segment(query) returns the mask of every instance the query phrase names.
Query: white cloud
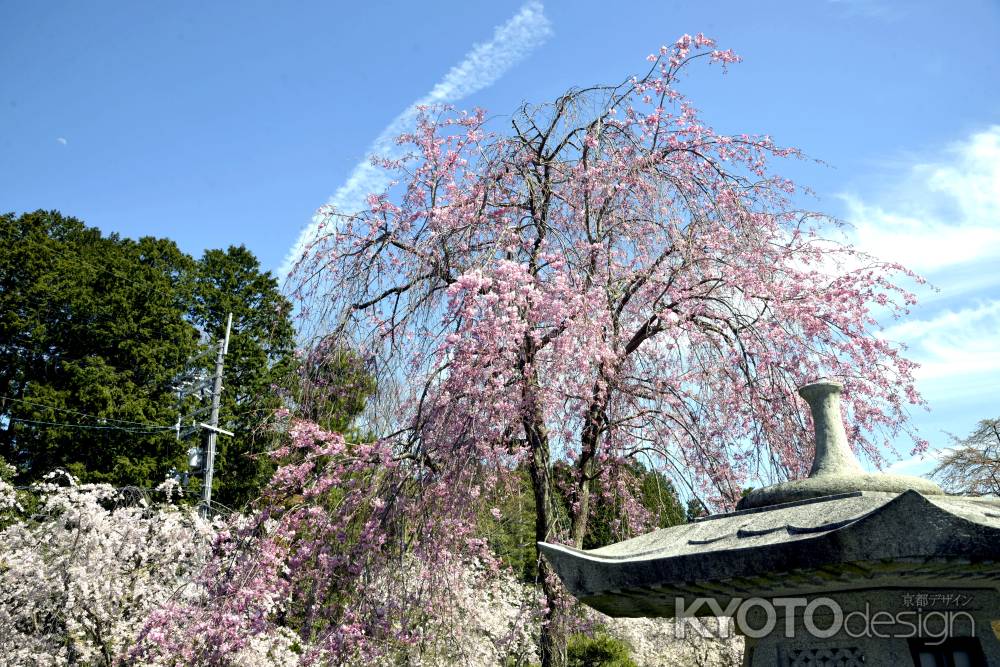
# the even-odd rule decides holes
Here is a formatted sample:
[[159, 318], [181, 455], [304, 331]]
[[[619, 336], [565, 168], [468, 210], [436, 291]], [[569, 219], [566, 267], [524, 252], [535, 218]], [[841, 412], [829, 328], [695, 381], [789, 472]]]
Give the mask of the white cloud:
[[[393, 142], [393, 138], [413, 127], [419, 105], [454, 103], [495, 83], [510, 69], [546, 41], [552, 33], [551, 23], [545, 15], [542, 3], [535, 0], [528, 0], [510, 20], [494, 28], [493, 38], [488, 42], [474, 45], [459, 64], [453, 66], [429, 93], [411, 104], [384, 129], [369, 147], [368, 155], [393, 156], [398, 155], [398, 149]], [[390, 182], [384, 170], [374, 167], [367, 158], [356, 166], [348, 179], [330, 199], [329, 203], [343, 211], [355, 211], [364, 206], [368, 193], [382, 191]], [[300, 233], [298, 240], [290, 250], [280, 271], [286, 274], [316, 233], [320, 221], [315, 220]]]
[[872, 195], [846, 194], [843, 198], [847, 205], [846, 218], [855, 225], [851, 240], [862, 249], [882, 259], [896, 261], [928, 277], [940, 291], [922, 290], [921, 303], [903, 320], [893, 323], [880, 335], [908, 346], [905, 355], [920, 364], [915, 374], [919, 390], [927, 400], [932, 412], [914, 411], [913, 420], [922, 435], [931, 441], [932, 452], [892, 464], [889, 471], [925, 475], [935, 466], [938, 451], [951, 445], [946, 432], [964, 432], [975, 421], [996, 411], [994, 396], [1000, 394], [1000, 125], [995, 125], [955, 143], [935, 158], [912, 162], [890, 186]]
[[57, 137], [56, 140], [59, 144], [63, 145], [67, 145], [67, 139], [63, 137]]
[[919, 272], [931, 273], [955, 266], [988, 260], [1000, 261], [1000, 126], [993, 126], [949, 148], [945, 161], [914, 164], [894, 193], [884, 194], [885, 202], [869, 203], [854, 195], [844, 195], [848, 210], [846, 218], [855, 224], [855, 243], [872, 254], [899, 262]]
[[938, 464], [945, 454], [951, 451], [950, 447], [943, 448], [929, 451], [924, 454], [915, 455], [908, 458], [897, 461], [886, 468], [883, 472], [894, 474], [898, 474], [920, 476], [928, 475]]
[[924, 386], [933, 381], [961, 378], [966, 381], [977, 376], [987, 375], [996, 385], [1000, 384], [1000, 365], [1000, 299], [989, 299], [969, 307], [939, 311], [936, 315], [928, 319], [913, 319], [903, 321], [887, 329], [883, 334], [887, 339], [906, 342], [909, 348], [908, 355], [922, 365], [915, 374]]
[[849, 207], [848, 219], [856, 220], [856, 243], [869, 252], [885, 259], [891, 259], [919, 272], [931, 272], [956, 264], [966, 263], [1000, 255], [1000, 227], [981, 224], [973, 220], [967, 220], [957, 224], [945, 222], [930, 216], [923, 219], [910, 215], [889, 211], [876, 205], [868, 205], [852, 197], [845, 197]]

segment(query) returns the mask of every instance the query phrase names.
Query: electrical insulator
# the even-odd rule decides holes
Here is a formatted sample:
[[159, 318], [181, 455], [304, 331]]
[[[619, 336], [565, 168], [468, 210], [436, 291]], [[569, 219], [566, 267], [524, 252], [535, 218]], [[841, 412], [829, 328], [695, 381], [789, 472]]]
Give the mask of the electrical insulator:
[[193, 470], [198, 470], [202, 468], [203, 452], [201, 447], [194, 446], [187, 450], [189, 468]]

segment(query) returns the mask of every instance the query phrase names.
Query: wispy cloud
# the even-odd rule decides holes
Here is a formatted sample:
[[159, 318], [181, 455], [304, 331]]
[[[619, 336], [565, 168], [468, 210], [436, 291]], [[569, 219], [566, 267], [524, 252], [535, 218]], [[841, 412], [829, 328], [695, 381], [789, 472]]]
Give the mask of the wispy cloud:
[[[512, 67], [524, 59], [551, 36], [552, 28], [541, 2], [529, 0], [506, 22], [496, 27], [491, 41], [476, 45], [425, 95], [408, 106], [384, 129], [369, 147], [368, 156], [375, 155], [391, 157], [400, 154], [393, 141], [395, 137], [413, 127], [418, 113], [417, 108], [423, 105], [454, 103], [494, 84]], [[369, 193], [382, 191], [390, 182], [385, 170], [375, 167], [367, 158], [356, 166], [347, 180], [330, 198], [329, 203], [344, 211], [356, 211], [363, 207]], [[285, 259], [281, 273], [287, 273], [317, 232], [319, 221], [315, 219], [301, 234]]]
[[[903, 167], [894, 183], [881, 191], [863, 196], [853, 192], [843, 197], [848, 207], [845, 217], [855, 225], [852, 241], [871, 254], [906, 265], [929, 278], [940, 291], [921, 295], [921, 304], [905, 319], [887, 328], [881, 336], [907, 345], [906, 355], [921, 365], [916, 372], [917, 385], [933, 410], [929, 415], [913, 415], [918, 426], [936, 449], [951, 445], [943, 431], [963, 432], [978, 420], [996, 413], [994, 397], [1000, 393], [1000, 186], [1000, 124], [972, 134], [950, 146], [933, 158], [916, 160]], [[936, 461], [930, 452], [927, 458], [916, 457], [893, 465], [889, 470], [927, 473]]]
[[[928, 318], [906, 320], [887, 329], [883, 335], [889, 339], [907, 342], [910, 355], [922, 365], [916, 372], [916, 377], [936, 393], [941, 389], [928, 386], [936, 382], [957, 379], [967, 387], [972, 387], [972, 379], [981, 376], [1000, 390], [1000, 337], [1000, 299], [988, 299], [968, 307], [943, 310]], [[947, 382], [948, 394], [953, 394], [952, 382]]]
[[[851, 223], [842, 236], [833, 236], [839, 242], [846, 241], [869, 254], [885, 261], [897, 262], [930, 280], [939, 292], [926, 291], [921, 296], [922, 304], [940, 304], [973, 295], [1000, 291], [1000, 272], [994, 268], [1000, 264], [1000, 125], [994, 125], [950, 145], [933, 158], [881, 160], [877, 163], [886, 171], [876, 179], [882, 186], [879, 190], [863, 195], [856, 192], [842, 192], [838, 196], [845, 206], [842, 217]], [[829, 260], [818, 268], [833, 275], [864, 266], [867, 262], [838, 258]]]
[[914, 455], [908, 458], [897, 461], [886, 468], [884, 472], [895, 474], [911, 475], [918, 476], [926, 476], [936, 467], [946, 454], [952, 450], [949, 446], [941, 449], [931, 450], [924, 454]]
[[57, 143], [61, 144], [62, 145], [67, 145], [67, 139], [63, 137], [57, 137], [56, 139]]
[[953, 266], [1000, 256], [1000, 226], [990, 225], [988, 219], [976, 216], [955, 222], [946, 222], [932, 215], [909, 214], [884, 209], [877, 205], [870, 205], [852, 197], [847, 197], [848, 219], [856, 221], [857, 244], [885, 258], [898, 261], [917, 271], [931, 272]]
[[846, 217], [855, 224], [857, 244], [874, 254], [900, 262], [920, 272], [934, 272], [975, 262], [1000, 260], [1000, 125], [989, 128], [951, 146], [941, 160], [913, 164], [892, 192], [882, 193], [874, 204], [854, 195], [844, 195], [848, 210]]

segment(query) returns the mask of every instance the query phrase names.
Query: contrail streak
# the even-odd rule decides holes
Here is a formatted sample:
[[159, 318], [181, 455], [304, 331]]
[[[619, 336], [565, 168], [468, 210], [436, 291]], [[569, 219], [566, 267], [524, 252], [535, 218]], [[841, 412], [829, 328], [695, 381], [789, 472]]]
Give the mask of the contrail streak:
[[[531, 0], [523, 5], [516, 14], [503, 24], [496, 27], [490, 42], [475, 45], [427, 94], [411, 104], [384, 129], [370, 146], [367, 155], [397, 157], [400, 149], [392, 142], [396, 136], [414, 127], [418, 107], [423, 105], [454, 103], [495, 83], [512, 67], [524, 59], [551, 36], [553, 30], [540, 1]], [[369, 193], [382, 191], [389, 184], [389, 178], [385, 171], [371, 164], [367, 157], [356, 166], [347, 180], [329, 199], [329, 203], [342, 211], [354, 212], [362, 208]], [[281, 274], [287, 275], [304, 250], [317, 233], [319, 221], [315, 220], [300, 233], [298, 240], [290, 250], [280, 270]]]

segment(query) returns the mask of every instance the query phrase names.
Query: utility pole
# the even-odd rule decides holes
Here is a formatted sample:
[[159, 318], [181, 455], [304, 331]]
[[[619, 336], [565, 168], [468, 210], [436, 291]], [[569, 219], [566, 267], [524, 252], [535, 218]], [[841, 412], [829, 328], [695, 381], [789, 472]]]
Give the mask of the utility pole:
[[224, 339], [218, 349], [214, 379], [210, 419], [205, 429], [208, 433], [206, 453], [204, 468], [204, 482], [202, 498], [202, 514], [207, 517], [210, 513], [210, 508], [215, 455], [217, 438], [220, 431], [218, 424], [221, 396], [224, 358], [228, 351], [232, 319], [232, 313], [228, 313]]

